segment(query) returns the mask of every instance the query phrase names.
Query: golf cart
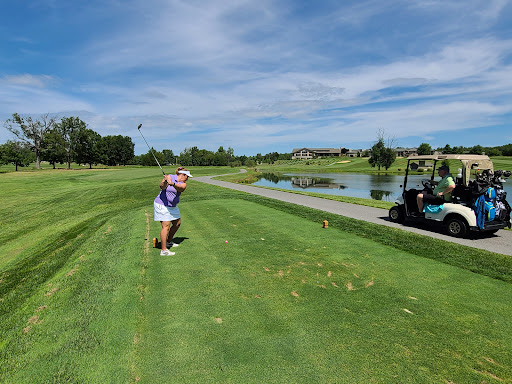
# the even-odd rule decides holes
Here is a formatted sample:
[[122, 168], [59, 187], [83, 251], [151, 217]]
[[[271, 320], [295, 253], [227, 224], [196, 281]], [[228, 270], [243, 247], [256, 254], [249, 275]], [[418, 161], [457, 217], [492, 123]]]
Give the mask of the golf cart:
[[[395, 200], [396, 205], [389, 210], [390, 221], [402, 223], [407, 219], [444, 225], [448, 234], [457, 237], [464, 237], [469, 231], [478, 232], [495, 232], [506, 227], [511, 227], [511, 208], [506, 199], [506, 193], [503, 189], [504, 178], [511, 176], [511, 171], [494, 170], [492, 161], [485, 155], [445, 155], [419, 155], [407, 157], [407, 167], [404, 180], [402, 194]], [[443, 164], [449, 163], [451, 170], [457, 170], [458, 164], [458, 174], [453, 177], [456, 185], [452, 193], [451, 201], [438, 206], [430, 206], [426, 204], [423, 213], [418, 212], [417, 196], [423, 189], [431, 193], [437, 183], [434, 179], [436, 175], [436, 169]], [[407, 184], [410, 171], [431, 171], [430, 178], [423, 179], [420, 189], [408, 188]]]

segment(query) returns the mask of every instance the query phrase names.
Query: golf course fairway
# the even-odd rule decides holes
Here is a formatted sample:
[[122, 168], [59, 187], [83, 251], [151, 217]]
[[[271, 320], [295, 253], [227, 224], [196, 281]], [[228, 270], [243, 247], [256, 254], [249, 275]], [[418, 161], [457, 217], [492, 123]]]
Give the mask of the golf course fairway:
[[[176, 236], [176, 256], [161, 256], [151, 245], [151, 238], [159, 235], [160, 224], [153, 221], [153, 203], [161, 178], [155, 168], [0, 173], [0, 383], [487, 383], [512, 383], [512, 271], [509, 257], [323, 213], [319, 211], [203, 184], [191, 179], [181, 198], [182, 225]], [[239, 169], [192, 168], [193, 176], [234, 172]], [[329, 228], [321, 228], [323, 219], [329, 220]]]

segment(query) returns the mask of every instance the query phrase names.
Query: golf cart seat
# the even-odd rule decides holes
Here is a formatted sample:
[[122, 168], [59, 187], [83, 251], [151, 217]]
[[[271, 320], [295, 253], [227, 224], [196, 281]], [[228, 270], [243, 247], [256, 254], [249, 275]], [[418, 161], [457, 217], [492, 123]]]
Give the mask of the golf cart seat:
[[411, 212], [418, 212], [417, 201], [417, 195], [422, 191], [420, 191], [416, 189], [411, 189], [405, 192], [405, 197], [406, 205], [408, 208], [410, 213]]
[[455, 186], [455, 188], [452, 192], [452, 197], [451, 202], [454, 203], [464, 203], [468, 204], [471, 203], [472, 195], [471, 188], [465, 186], [461, 184]]

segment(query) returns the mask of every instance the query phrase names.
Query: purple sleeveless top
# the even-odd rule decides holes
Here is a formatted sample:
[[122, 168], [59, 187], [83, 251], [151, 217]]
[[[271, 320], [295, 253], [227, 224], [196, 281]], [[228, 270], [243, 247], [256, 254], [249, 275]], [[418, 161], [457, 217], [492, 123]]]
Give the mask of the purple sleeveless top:
[[[176, 207], [179, 202], [181, 192], [180, 194], [175, 188], [170, 185], [168, 185], [166, 189], [162, 190], [157, 196], [154, 201], [155, 203], [166, 206], [171, 207]], [[171, 175], [171, 180], [173, 183], [177, 183], [177, 175]]]

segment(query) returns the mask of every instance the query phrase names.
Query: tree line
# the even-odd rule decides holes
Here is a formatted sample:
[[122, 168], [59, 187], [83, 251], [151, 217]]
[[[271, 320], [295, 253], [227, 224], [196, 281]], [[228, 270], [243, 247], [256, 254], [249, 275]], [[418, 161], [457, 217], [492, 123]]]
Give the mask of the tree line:
[[22, 117], [15, 112], [5, 123], [4, 127], [15, 136], [17, 140], [10, 140], [0, 146], [0, 161], [4, 164], [12, 163], [17, 168], [26, 166], [35, 161], [37, 170], [41, 168], [41, 161], [48, 161], [55, 169], [56, 164], [67, 164], [68, 169], [71, 168], [71, 163], [86, 164], [91, 168], [95, 164], [118, 165], [129, 165], [134, 157], [134, 144], [130, 137], [120, 135], [103, 137], [92, 129], [88, 129], [86, 123], [77, 117], [64, 117], [59, 121], [46, 115], [37, 120], [30, 117]]
[[[452, 147], [448, 143], [443, 147], [439, 147], [434, 150], [440, 152], [444, 154], [471, 154], [480, 155], [484, 154], [490, 156], [512, 156], [512, 144], [508, 144], [500, 146], [489, 147], [485, 147], [480, 145], [476, 145], [471, 147], [457, 146]], [[422, 143], [418, 148], [418, 155], [426, 155], [431, 154], [433, 150], [431, 146], [427, 143]]]
[[118, 135], [114, 136], [102, 136], [91, 129], [87, 128], [87, 124], [78, 117], [64, 117], [59, 121], [45, 114], [40, 119], [34, 119], [30, 116], [24, 118], [15, 112], [4, 124], [5, 128], [15, 136], [16, 140], [9, 140], [4, 144], [0, 144], [0, 164], [14, 164], [16, 169], [27, 166], [34, 162], [37, 169], [41, 169], [41, 161], [47, 161], [56, 169], [56, 164], [67, 164], [67, 168], [71, 169], [71, 163], [86, 164], [91, 169], [93, 165], [102, 164], [111, 166], [126, 165], [156, 166], [155, 156], [161, 165], [178, 164], [186, 166], [254, 166], [260, 163], [273, 163], [278, 160], [285, 159], [291, 159], [292, 153], [281, 154], [273, 151], [264, 155], [259, 153], [255, 156], [235, 156], [233, 148], [224, 149], [222, 145], [216, 152], [196, 147], [187, 148], [177, 156], [169, 148], [158, 152], [153, 148], [146, 153], [134, 156], [134, 143], [130, 137]]
[[[444, 154], [469, 154], [480, 155], [485, 154], [489, 156], [512, 156], [512, 144], [507, 144], [502, 146], [490, 147], [485, 147], [478, 145], [471, 147], [457, 146], [451, 147], [448, 143], [443, 147], [433, 149], [429, 143], [421, 143], [417, 150], [418, 155], [430, 155], [436, 152]], [[373, 167], [378, 167], [379, 172], [383, 166], [386, 170], [395, 162], [396, 154], [393, 149], [392, 140], [387, 145], [385, 144], [383, 132], [378, 132], [378, 140], [372, 147], [370, 156], [368, 160], [369, 164]]]
[[[59, 121], [46, 115], [37, 120], [30, 117], [23, 117], [16, 113], [3, 124], [18, 140], [8, 140], [5, 144], [0, 144], [0, 164], [14, 164], [16, 168], [26, 166], [35, 161], [36, 168], [40, 168], [41, 161], [48, 161], [55, 168], [57, 163], [62, 164], [66, 163], [69, 170], [72, 162], [79, 164], [87, 164], [91, 169], [93, 165], [102, 164], [111, 166], [126, 165], [156, 166], [155, 156], [161, 164], [180, 164], [186, 166], [243, 166], [252, 167], [262, 163], [273, 163], [278, 160], [290, 160], [293, 154], [273, 152], [263, 155], [259, 153], [255, 156], [235, 156], [233, 148], [224, 149], [222, 145], [216, 152], [196, 147], [185, 148], [177, 157], [171, 149], [165, 149], [160, 152], [153, 149], [142, 155], [134, 156], [134, 143], [130, 137], [120, 135], [103, 137], [91, 129], [87, 129], [87, 124], [77, 117], [64, 117]], [[456, 146], [452, 147], [448, 144], [435, 150], [427, 143], [421, 143], [418, 149], [418, 155], [427, 155], [436, 151], [446, 154], [486, 154], [490, 156], [512, 156], [512, 144], [493, 147], [485, 147], [478, 145], [471, 147]], [[379, 130], [377, 141], [372, 148], [368, 162], [373, 167], [383, 167], [387, 170], [395, 160], [396, 154], [393, 148], [393, 140], [389, 140], [386, 146], [384, 138], [384, 130]]]
[[278, 160], [288, 160], [292, 158], [292, 153], [287, 153], [281, 154], [277, 152], [273, 152], [263, 155], [260, 153], [254, 156], [249, 156], [243, 155], [235, 157], [233, 148], [224, 149], [222, 145], [216, 152], [209, 151], [205, 149], [199, 149], [195, 147], [187, 148], [179, 155], [178, 160], [179, 164], [186, 166], [244, 166], [251, 167], [261, 163], [269, 163], [271, 164]]

